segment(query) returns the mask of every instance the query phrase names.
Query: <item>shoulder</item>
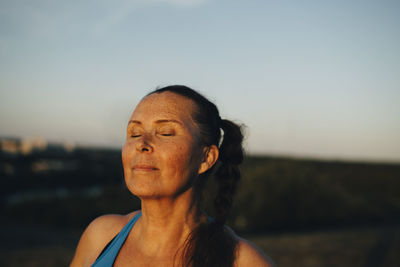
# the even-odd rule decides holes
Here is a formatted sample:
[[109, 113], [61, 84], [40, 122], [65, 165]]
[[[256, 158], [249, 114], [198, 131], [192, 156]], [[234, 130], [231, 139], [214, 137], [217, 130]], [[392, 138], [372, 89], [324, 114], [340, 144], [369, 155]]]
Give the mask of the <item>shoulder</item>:
[[234, 267], [243, 267], [247, 266], [262, 267], [274, 267], [276, 266], [268, 256], [259, 248], [253, 243], [247, 240], [236, 235], [232, 229], [228, 227], [225, 228], [233, 235], [233, 237], [237, 240], [236, 255]]
[[275, 267], [275, 265], [272, 261], [263, 251], [250, 241], [240, 238], [239, 238], [237, 247], [237, 251], [235, 263], [235, 267], [249, 266], [260, 267]]
[[137, 211], [124, 215], [117, 215], [113, 214], [105, 215], [99, 217], [92, 221], [87, 227], [81, 237], [79, 242], [73, 259], [70, 266], [90, 266], [95, 260], [104, 248], [112, 238], [119, 233], [119, 232], [130, 219], [138, 213]]

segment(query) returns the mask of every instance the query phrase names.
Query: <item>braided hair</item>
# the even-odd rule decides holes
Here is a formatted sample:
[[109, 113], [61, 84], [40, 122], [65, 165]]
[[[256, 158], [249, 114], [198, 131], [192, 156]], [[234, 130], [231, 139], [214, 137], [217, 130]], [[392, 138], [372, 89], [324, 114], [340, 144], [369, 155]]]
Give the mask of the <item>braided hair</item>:
[[216, 145], [219, 149], [219, 158], [217, 163], [199, 177], [194, 184], [195, 200], [198, 206], [202, 201], [202, 190], [206, 181], [209, 176], [214, 176], [218, 186], [216, 195], [214, 199], [215, 218], [207, 223], [202, 223], [194, 229], [186, 240], [183, 251], [183, 262], [185, 266], [191, 266], [195, 267], [206, 266], [232, 267], [235, 259], [235, 249], [238, 242], [224, 225], [226, 221], [230, 211], [237, 184], [241, 176], [238, 166], [243, 162], [243, 149], [242, 145], [243, 137], [240, 126], [229, 120], [221, 119], [216, 105], [194, 90], [188, 87], [181, 85], [173, 85], [154, 90], [149, 95], [157, 93], [170, 92], [186, 97], [194, 102], [196, 108], [192, 116], [200, 131], [200, 138], [203, 145], [207, 146]]

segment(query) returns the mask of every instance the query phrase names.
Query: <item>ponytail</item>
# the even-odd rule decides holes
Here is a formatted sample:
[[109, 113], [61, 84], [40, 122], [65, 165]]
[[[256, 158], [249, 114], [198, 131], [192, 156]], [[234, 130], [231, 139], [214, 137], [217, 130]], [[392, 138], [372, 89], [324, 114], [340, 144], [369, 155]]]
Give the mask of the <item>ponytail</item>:
[[222, 142], [219, 149], [219, 164], [216, 166], [215, 179], [218, 185], [217, 193], [214, 200], [215, 218], [210, 220], [205, 224], [200, 224], [189, 236], [185, 243], [183, 258], [186, 266], [199, 267], [207, 266], [214, 267], [232, 267], [235, 259], [235, 252], [237, 241], [229, 230], [224, 225], [229, 214], [236, 188], [241, 175], [238, 166], [243, 160], [243, 150], [242, 145], [243, 137], [240, 126], [228, 120], [221, 120], [221, 127], [224, 133]]
[[223, 140], [220, 149], [220, 161], [221, 163], [216, 173], [215, 179], [218, 183], [218, 188], [217, 195], [214, 200], [214, 205], [216, 213], [216, 221], [219, 223], [224, 224], [226, 220], [232, 205], [233, 197], [236, 191], [237, 184], [241, 176], [238, 165], [242, 163], [243, 159], [243, 150], [242, 146], [243, 136], [240, 127], [234, 123], [228, 120], [221, 120], [221, 127], [224, 131]]

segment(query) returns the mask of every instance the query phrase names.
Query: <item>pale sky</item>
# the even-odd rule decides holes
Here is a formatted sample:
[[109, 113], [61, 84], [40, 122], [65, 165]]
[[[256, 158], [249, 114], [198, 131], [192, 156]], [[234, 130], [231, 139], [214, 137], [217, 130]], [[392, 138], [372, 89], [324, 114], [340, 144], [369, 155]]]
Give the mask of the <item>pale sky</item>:
[[34, 137], [38, 136], [57, 142], [68, 141], [83, 145], [122, 147], [126, 125], [131, 112], [141, 97], [157, 86], [183, 84], [197, 89], [217, 104], [223, 116], [246, 125], [246, 149], [251, 154], [261, 154], [346, 160], [400, 161], [400, 1], [378, 0], [329, 1], [241, 0], [234, 1], [216, 0], [119, 0], [115, 1], [101, 0], [58, 1], [54, 0], [0, 0], [0, 136]]

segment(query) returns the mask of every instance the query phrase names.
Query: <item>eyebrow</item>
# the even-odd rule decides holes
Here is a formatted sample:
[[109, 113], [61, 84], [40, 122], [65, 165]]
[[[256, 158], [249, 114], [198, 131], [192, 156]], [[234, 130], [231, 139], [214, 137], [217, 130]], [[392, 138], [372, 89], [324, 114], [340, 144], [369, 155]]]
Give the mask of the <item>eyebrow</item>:
[[[181, 125], [183, 124], [179, 121], [172, 119], [162, 119], [155, 121], [156, 124], [165, 123], [170, 123], [168, 122], [176, 123]], [[142, 123], [139, 121], [135, 120], [131, 120], [127, 123], [130, 124], [132, 123], [141, 125]]]

